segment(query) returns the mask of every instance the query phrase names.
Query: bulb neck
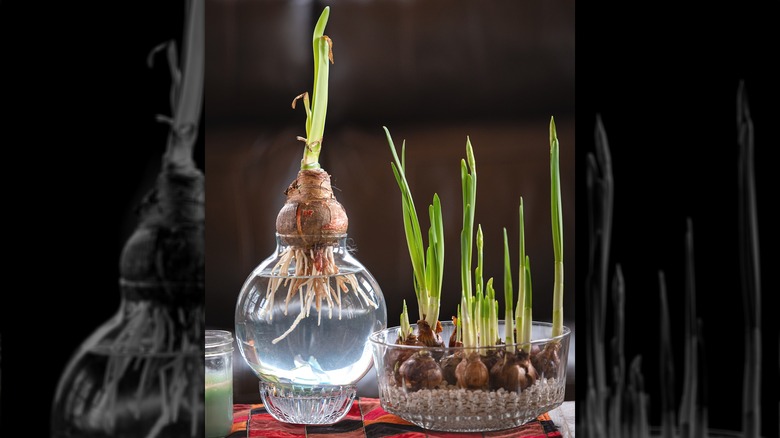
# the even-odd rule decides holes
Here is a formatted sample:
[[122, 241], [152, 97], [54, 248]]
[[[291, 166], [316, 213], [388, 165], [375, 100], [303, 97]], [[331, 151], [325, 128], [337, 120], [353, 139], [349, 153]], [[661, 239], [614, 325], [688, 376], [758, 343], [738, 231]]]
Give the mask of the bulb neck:
[[305, 248], [305, 249], [321, 247], [346, 248], [347, 242], [347, 233], [342, 233], [327, 235], [312, 235], [290, 234], [284, 234], [276, 233], [276, 237], [277, 249], [283, 250], [289, 247], [298, 248]]

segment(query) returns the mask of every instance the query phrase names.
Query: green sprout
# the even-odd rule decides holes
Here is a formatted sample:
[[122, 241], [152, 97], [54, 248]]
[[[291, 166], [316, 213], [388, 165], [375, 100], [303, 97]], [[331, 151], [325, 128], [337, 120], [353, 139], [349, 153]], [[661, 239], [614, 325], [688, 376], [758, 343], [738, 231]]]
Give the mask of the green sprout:
[[523, 318], [523, 324], [522, 335], [519, 339], [520, 344], [528, 348], [528, 353], [532, 352], [531, 349], [532, 313], [532, 285], [530, 269], [530, 257], [526, 256], [525, 264], [524, 287]]
[[[524, 221], [524, 216], [523, 199], [521, 196], [519, 208], [519, 257], [518, 280], [518, 301], [515, 313], [515, 324], [517, 335], [517, 342], [522, 344], [528, 341], [531, 333], [525, 334], [524, 313], [525, 297], [527, 288], [526, 285], [526, 264], [527, 256], [525, 250]], [[511, 302], [507, 302], [507, 306], [511, 306]]]
[[467, 137], [466, 148], [466, 159], [461, 159], [461, 173], [463, 208], [463, 225], [460, 238], [461, 244], [461, 273], [462, 295], [461, 303], [462, 323], [462, 339], [464, 347], [474, 347], [478, 345], [476, 325], [479, 319], [474, 320], [475, 305], [471, 282], [471, 271], [473, 244], [477, 174], [473, 148], [469, 137]]
[[513, 295], [513, 290], [511, 270], [511, 265], [507, 232], [506, 227], [503, 228], [504, 258], [504, 290], [505, 312], [505, 335], [506, 345], [515, 353], [515, 348], [510, 346], [514, 344], [514, 322], [512, 304], [514, 302]]
[[408, 311], [406, 301], [404, 298], [403, 303], [403, 310], [401, 315], [400, 322], [401, 331], [399, 334], [400, 339], [404, 341], [406, 340], [408, 336], [412, 333], [412, 328], [411, 328], [408, 316]]
[[405, 141], [403, 142], [400, 159], [388, 129], [384, 127], [385, 132], [393, 155], [394, 161], [391, 166], [402, 195], [402, 205], [405, 233], [414, 275], [414, 285], [419, 311], [420, 320], [424, 320], [435, 330], [437, 326], [439, 315], [444, 263], [444, 236], [441, 204], [438, 195], [434, 194], [432, 204], [428, 207], [430, 226], [428, 233], [428, 245], [426, 250], [412, 194], [406, 177], [405, 158]]
[[487, 292], [486, 303], [487, 311], [482, 314], [487, 316], [483, 316], [487, 321], [487, 328], [486, 332], [485, 345], [493, 344], [496, 345], [500, 343], [500, 338], [498, 334], [498, 302], [495, 297], [495, 290], [493, 286], [493, 278], [491, 277], [488, 281], [486, 287]]
[[310, 106], [308, 91], [296, 96], [292, 103], [292, 108], [295, 109], [297, 100], [302, 99], [307, 117], [306, 124], [306, 138], [298, 137], [298, 140], [305, 142], [303, 158], [301, 162], [301, 170], [322, 168], [318, 161], [323, 140], [328, 98], [328, 88], [329, 62], [333, 64], [332, 41], [324, 32], [329, 16], [330, 7], [325, 7], [316, 24], [313, 34], [314, 80]]
[[562, 207], [560, 183], [559, 144], [554, 120], [551, 116], [550, 127], [550, 153], [551, 187], [551, 206], [552, 232], [555, 264], [554, 267], [554, 284], [552, 330], [552, 336], [556, 337], [563, 334], [563, 282], [564, 278], [563, 263], [563, 242]]

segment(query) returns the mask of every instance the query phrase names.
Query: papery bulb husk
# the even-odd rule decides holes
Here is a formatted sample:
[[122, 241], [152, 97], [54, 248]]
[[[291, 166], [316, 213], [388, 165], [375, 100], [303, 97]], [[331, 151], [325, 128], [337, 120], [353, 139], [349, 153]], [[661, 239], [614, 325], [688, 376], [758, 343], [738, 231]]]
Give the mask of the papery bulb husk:
[[153, 293], [157, 295], [136, 297], [143, 299], [152, 299], [174, 306], [202, 303], [202, 295], [205, 278], [205, 227], [204, 174], [197, 169], [175, 170], [164, 169], [159, 175], [155, 186], [145, 197], [138, 209], [139, 222], [135, 230], [127, 240], [120, 256], [120, 276], [122, 281], [134, 284], [184, 285], [189, 284], [194, 287], [129, 288], [132, 294]]
[[508, 391], [520, 392], [533, 385], [537, 379], [538, 375], [527, 353], [521, 350], [514, 354], [506, 353], [501, 361], [496, 362], [491, 369], [491, 389], [496, 390], [502, 388]]
[[561, 363], [559, 352], [561, 347], [559, 342], [552, 341], [547, 343], [543, 349], [532, 350], [531, 357], [531, 361], [539, 376], [546, 378], [552, 378], [557, 377]]
[[475, 352], [466, 353], [466, 357], [457, 365], [456, 369], [457, 387], [473, 390], [488, 389], [489, 379], [489, 371], [482, 361], [479, 353]]
[[463, 350], [457, 350], [452, 354], [445, 356], [440, 362], [440, 367], [442, 370], [443, 377], [449, 384], [453, 385], [457, 385], [457, 379], [456, 370], [458, 365], [463, 359]]
[[448, 346], [451, 347], [455, 347], [455, 346], [460, 343], [457, 341], [457, 317], [452, 317], [453, 326], [455, 329], [453, 330], [449, 339]]
[[443, 378], [442, 372], [438, 364], [428, 351], [422, 350], [412, 355], [400, 366], [399, 373], [401, 379], [400, 384], [408, 390], [432, 389], [438, 387]]
[[[389, 348], [386, 353], [384, 363], [387, 371], [393, 374], [395, 380], [400, 386], [401, 378], [399, 371], [402, 364], [417, 351], [416, 349], [406, 348]], [[409, 334], [404, 341], [399, 337], [396, 343], [398, 345], [415, 346], [424, 347], [424, 344], [418, 340], [417, 336], [413, 334]]]
[[503, 342], [498, 342], [495, 349], [489, 349], [481, 358], [488, 370], [491, 370], [495, 364], [503, 359], [505, 351], [504, 344]]
[[417, 323], [417, 336], [420, 342], [422, 342], [425, 346], [437, 349], [431, 352], [435, 360], [440, 360], [444, 354], [444, 343], [440, 333], [442, 330], [441, 325], [437, 320], [437, 326], [435, 331], [426, 320], [419, 320]]
[[445, 347], [440, 333], [442, 331], [441, 324], [437, 321], [437, 331], [433, 330], [428, 322], [424, 320], [418, 320], [417, 325], [418, 331], [417, 336], [420, 341], [428, 347], [437, 348]]
[[345, 209], [336, 199], [331, 184], [331, 176], [322, 169], [300, 170], [297, 177], [285, 191], [287, 198], [285, 203], [278, 213], [276, 221], [276, 230], [286, 244], [297, 247], [306, 247], [317, 245], [336, 243], [339, 237], [347, 233], [348, 227], [348, 219]]

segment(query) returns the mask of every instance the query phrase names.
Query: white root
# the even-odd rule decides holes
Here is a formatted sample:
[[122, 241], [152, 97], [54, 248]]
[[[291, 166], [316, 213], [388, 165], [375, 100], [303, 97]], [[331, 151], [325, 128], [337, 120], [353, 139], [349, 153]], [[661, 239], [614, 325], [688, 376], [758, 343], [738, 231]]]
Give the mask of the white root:
[[[290, 328], [286, 331], [280, 336], [272, 341], [273, 345], [277, 343], [286, 337], [290, 333], [295, 329], [302, 319], [306, 317], [305, 312], [305, 308], [306, 307], [310, 306], [315, 295], [310, 294], [307, 298], [305, 307], [304, 306], [302, 304], [302, 310], [296, 318]], [[301, 299], [303, 299], [303, 294], [301, 294]]]
[[[311, 248], [307, 251], [302, 249], [286, 248], [270, 272], [271, 276], [266, 292], [269, 305], [269, 309], [273, 308], [275, 294], [282, 286], [287, 288], [284, 306], [284, 315], [288, 314], [289, 302], [296, 294], [300, 294], [300, 311], [290, 327], [280, 336], [273, 340], [273, 344], [278, 343], [293, 331], [302, 320], [310, 315], [312, 303], [316, 307], [318, 322], [320, 326], [322, 315], [322, 303], [324, 298], [328, 307], [327, 319], [332, 319], [334, 306], [338, 307], [338, 320], [342, 319], [342, 293], [350, 293], [350, 289], [368, 305], [376, 309], [378, 305], [360, 288], [356, 276], [352, 274], [339, 275], [339, 269], [334, 260], [333, 247], [327, 246], [321, 249]], [[294, 273], [290, 275], [290, 264], [295, 260]], [[330, 279], [335, 275], [335, 288], [330, 283]], [[273, 312], [269, 311], [269, 321], [273, 320]]]
[[[282, 254], [279, 261], [271, 270], [271, 279], [267, 287], [266, 296], [269, 297], [269, 308], [273, 308], [275, 292], [281, 285], [284, 276], [282, 273], [288, 272], [289, 265], [294, 257], [294, 254], [291, 248], [287, 248]], [[269, 312], [269, 321], [273, 321], [273, 312]], [[278, 277], [274, 276], [274, 272], [278, 272]], [[287, 308], [285, 305], [285, 316], [287, 313]]]

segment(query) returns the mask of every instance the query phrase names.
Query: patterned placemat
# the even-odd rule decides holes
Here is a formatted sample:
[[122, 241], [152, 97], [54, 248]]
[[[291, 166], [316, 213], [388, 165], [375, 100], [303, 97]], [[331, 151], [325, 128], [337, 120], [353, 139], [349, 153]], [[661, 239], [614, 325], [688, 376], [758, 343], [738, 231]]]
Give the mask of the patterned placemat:
[[457, 433], [428, 431], [383, 410], [377, 398], [360, 398], [354, 403], [345, 418], [336, 424], [321, 426], [310, 426], [282, 423], [273, 418], [266, 410], [262, 404], [234, 404], [234, 423], [232, 431], [228, 438], [285, 438], [315, 436], [325, 436], [337, 438], [378, 438], [382, 437], [405, 438], [511, 438], [561, 438], [561, 433], [547, 414], [540, 415], [537, 419], [519, 427], [499, 431], [479, 433]]

